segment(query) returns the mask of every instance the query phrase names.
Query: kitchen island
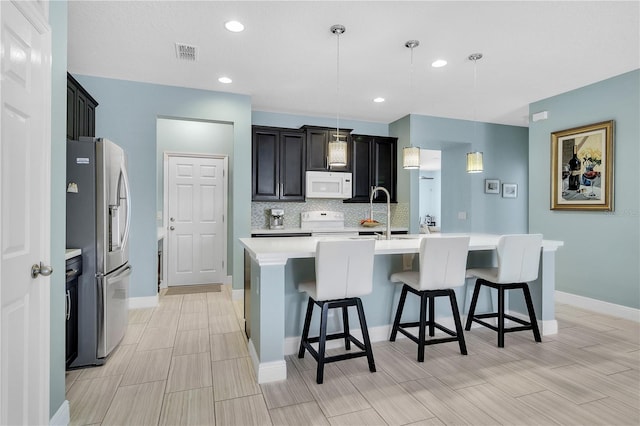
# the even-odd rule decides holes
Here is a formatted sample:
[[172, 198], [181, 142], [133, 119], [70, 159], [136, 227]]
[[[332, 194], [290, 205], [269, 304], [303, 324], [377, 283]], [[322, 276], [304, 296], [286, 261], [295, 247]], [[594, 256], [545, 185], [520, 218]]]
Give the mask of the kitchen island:
[[[320, 239], [344, 239], [349, 237], [277, 237], [273, 238], [243, 238], [239, 241], [245, 249], [250, 266], [251, 283], [250, 292], [250, 326], [249, 352], [253, 361], [258, 384], [286, 379], [286, 364], [283, 356], [297, 352], [306, 304], [306, 294], [297, 292], [297, 284], [302, 281], [313, 280], [315, 275], [314, 261], [316, 244]], [[392, 273], [408, 268], [418, 269], [417, 256], [421, 238], [437, 238], [451, 234], [415, 235], [399, 235], [390, 240], [376, 240], [373, 292], [362, 299], [371, 338], [374, 342], [388, 339], [400, 286], [390, 283], [389, 278]], [[555, 276], [555, 251], [564, 244], [559, 241], [543, 240], [539, 278], [529, 286], [542, 335], [557, 334], [554, 306]], [[468, 267], [495, 266], [495, 251], [499, 235], [469, 234], [471, 238], [469, 251]], [[466, 313], [474, 281], [470, 279], [459, 291], [458, 297], [462, 312]], [[525, 312], [523, 302], [515, 295], [507, 305], [513, 314]], [[417, 315], [418, 310], [417, 301], [411, 306], [408, 299], [405, 309], [405, 316]], [[479, 300], [477, 311], [490, 308], [495, 302], [487, 295], [486, 300]], [[341, 327], [337, 316], [330, 317], [328, 322], [336, 328]], [[437, 305], [435, 314], [448, 313], [451, 309], [441, 308]], [[317, 329], [317, 314], [312, 322], [311, 330]], [[351, 324], [357, 324], [355, 317]]]

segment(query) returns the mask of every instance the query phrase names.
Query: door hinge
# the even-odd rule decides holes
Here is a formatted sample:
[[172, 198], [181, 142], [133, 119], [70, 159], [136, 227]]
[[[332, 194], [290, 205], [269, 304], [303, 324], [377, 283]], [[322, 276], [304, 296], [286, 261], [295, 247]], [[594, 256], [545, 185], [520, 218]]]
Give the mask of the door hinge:
[[222, 262], [222, 267], [224, 270], [225, 264], [224, 259]]
[[223, 224], [225, 220], [225, 216], [223, 213], [222, 218], [222, 219]]

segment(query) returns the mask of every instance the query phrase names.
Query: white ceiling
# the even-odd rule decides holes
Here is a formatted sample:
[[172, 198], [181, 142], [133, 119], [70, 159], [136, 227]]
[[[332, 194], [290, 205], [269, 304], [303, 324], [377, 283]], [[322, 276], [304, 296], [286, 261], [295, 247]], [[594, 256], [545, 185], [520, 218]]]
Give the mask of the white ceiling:
[[[253, 110], [333, 117], [389, 123], [410, 113], [527, 126], [529, 103], [640, 68], [640, 1], [543, 2], [539, 1], [460, 2], [456, 1], [315, 1], [128, 1], [68, 1], [68, 70], [72, 73], [251, 95]], [[198, 62], [177, 61], [175, 42], [196, 45], [200, 51]], [[340, 38], [340, 91], [336, 91], [336, 36], [328, 31], [332, 24], [346, 25], [346, 31]], [[241, 33], [229, 33], [222, 24], [231, 18], [244, 22], [246, 29]], [[476, 65], [477, 77], [474, 87], [474, 64], [467, 57], [478, 51], [485, 55]], [[414, 49], [413, 68], [406, 40], [417, 39], [421, 45]], [[447, 59], [447, 67], [436, 69], [429, 66], [437, 58]], [[225, 86], [216, 80], [221, 75], [232, 77], [233, 83]], [[383, 104], [371, 102], [378, 95], [387, 99]]]

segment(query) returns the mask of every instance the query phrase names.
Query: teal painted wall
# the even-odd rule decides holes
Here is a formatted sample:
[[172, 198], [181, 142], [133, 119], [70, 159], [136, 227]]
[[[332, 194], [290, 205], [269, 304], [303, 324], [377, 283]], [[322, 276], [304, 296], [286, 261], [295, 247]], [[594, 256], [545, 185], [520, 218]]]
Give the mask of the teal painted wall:
[[[402, 147], [411, 145], [426, 149], [442, 150], [441, 228], [443, 232], [472, 232], [509, 233], [528, 232], [528, 128], [426, 116], [412, 115], [390, 124], [390, 134], [399, 137], [398, 201], [410, 202], [410, 232], [417, 232], [420, 213], [419, 171], [402, 170]], [[503, 183], [514, 183], [518, 185], [518, 196], [514, 199], [506, 199], [497, 194], [484, 194], [484, 179], [498, 179]], [[484, 173], [466, 174], [466, 153], [472, 150], [484, 152]], [[466, 212], [466, 219], [458, 219], [458, 212]]]
[[[229, 176], [233, 176], [233, 124], [198, 120], [186, 120], [180, 119], [158, 118], [157, 123], [157, 204], [156, 211], [162, 215], [164, 198], [164, 152], [171, 152], [224, 155], [228, 157]], [[227, 259], [232, 259], [234, 242], [231, 237], [233, 231], [231, 221], [227, 221]], [[230, 190], [228, 194], [228, 206], [233, 205], [232, 194]], [[158, 220], [158, 226], [163, 226], [162, 220]], [[233, 187], [229, 178], [229, 190]], [[231, 275], [231, 267], [226, 274]], [[225, 211], [225, 218], [229, 216]], [[169, 249], [165, 245], [165, 250]]]
[[[529, 134], [529, 160], [530, 190], [529, 215], [531, 232], [542, 232], [546, 238], [564, 241], [565, 245], [557, 253], [556, 289], [561, 291], [633, 308], [640, 309], [640, 211], [639, 207], [640, 189], [638, 173], [640, 158], [640, 69], [604, 81], [533, 103], [529, 108], [531, 113], [548, 111], [549, 119], [531, 123]], [[615, 119], [614, 142], [614, 212], [564, 211], [550, 211], [550, 136], [551, 132], [599, 122]]]
[[[233, 124], [233, 141], [228, 141], [232, 146], [233, 156], [230, 192], [230, 224], [233, 230], [229, 237], [233, 242], [233, 257], [229, 259], [229, 271], [233, 271], [233, 277], [243, 277], [243, 262], [234, 259], [243, 259], [243, 252], [238, 243], [238, 238], [250, 236], [251, 161], [247, 161], [251, 154], [251, 113], [250, 100], [248, 96], [87, 76], [74, 76], [100, 104], [96, 110], [96, 135], [110, 139], [122, 146], [128, 154], [130, 183], [132, 196], [132, 214], [130, 260], [133, 267], [131, 282], [131, 297], [155, 296], [157, 287], [156, 272], [157, 223], [156, 219], [157, 193], [157, 147], [156, 122], [158, 117], [173, 117], [186, 119], [215, 121]], [[242, 280], [238, 278], [233, 283], [235, 289], [242, 289]]]
[[52, 79], [51, 108], [51, 234], [51, 264], [54, 271], [50, 279], [50, 295], [50, 380], [49, 384], [50, 398], [50, 417], [56, 413], [65, 399], [65, 316], [66, 304], [65, 263], [64, 254], [66, 246], [66, 117], [67, 23], [67, 1], [52, 1], [50, 5], [49, 21], [52, 33], [52, 64], [51, 75]]

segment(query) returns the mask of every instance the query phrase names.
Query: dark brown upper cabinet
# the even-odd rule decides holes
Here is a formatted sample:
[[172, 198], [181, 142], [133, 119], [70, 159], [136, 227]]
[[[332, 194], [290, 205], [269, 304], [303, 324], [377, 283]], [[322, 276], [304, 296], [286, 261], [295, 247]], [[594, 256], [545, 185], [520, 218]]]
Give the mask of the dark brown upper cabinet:
[[77, 140], [82, 136], [95, 137], [95, 110], [99, 103], [67, 72], [67, 139], [73, 140]]
[[306, 170], [311, 171], [326, 171], [347, 172], [351, 171], [351, 129], [340, 129], [340, 135], [347, 144], [347, 162], [346, 166], [338, 167], [329, 167], [328, 162], [328, 143], [333, 140], [336, 133], [336, 128], [331, 128], [312, 126], [303, 126], [302, 129], [306, 134], [307, 153], [306, 156]]
[[301, 130], [254, 126], [252, 134], [252, 201], [305, 201], [305, 167], [306, 153], [305, 132]]
[[[381, 186], [387, 189], [391, 196], [391, 202], [397, 202], [397, 138], [353, 134], [351, 140], [353, 191], [353, 197], [345, 202], [369, 202], [372, 188], [376, 186]], [[386, 202], [386, 194], [379, 190], [373, 202]]]

